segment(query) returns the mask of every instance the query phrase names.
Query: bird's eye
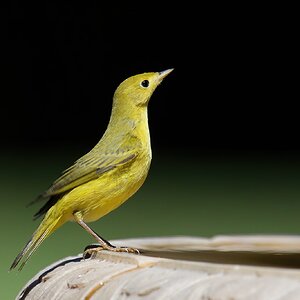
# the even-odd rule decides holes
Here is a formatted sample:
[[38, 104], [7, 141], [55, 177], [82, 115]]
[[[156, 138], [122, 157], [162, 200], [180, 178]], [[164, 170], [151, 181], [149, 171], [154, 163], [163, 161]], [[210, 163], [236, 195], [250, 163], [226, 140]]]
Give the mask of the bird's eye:
[[149, 81], [148, 80], [144, 80], [141, 82], [141, 86], [145, 88], [147, 88], [149, 85]]

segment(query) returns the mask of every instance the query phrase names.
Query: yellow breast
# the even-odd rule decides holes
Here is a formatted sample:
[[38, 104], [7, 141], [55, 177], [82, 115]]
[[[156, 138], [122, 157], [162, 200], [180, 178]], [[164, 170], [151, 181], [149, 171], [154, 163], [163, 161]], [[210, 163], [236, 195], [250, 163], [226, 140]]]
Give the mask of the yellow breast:
[[115, 209], [131, 197], [143, 184], [147, 176], [149, 170], [151, 159], [151, 153], [147, 151], [139, 154], [129, 166], [124, 166], [118, 167], [104, 174], [97, 179], [93, 180], [75, 188], [67, 194], [61, 198], [57, 204], [58, 211], [64, 215], [67, 220], [72, 220], [74, 211], [81, 211], [85, 222], [90, 222], [95, 221]]

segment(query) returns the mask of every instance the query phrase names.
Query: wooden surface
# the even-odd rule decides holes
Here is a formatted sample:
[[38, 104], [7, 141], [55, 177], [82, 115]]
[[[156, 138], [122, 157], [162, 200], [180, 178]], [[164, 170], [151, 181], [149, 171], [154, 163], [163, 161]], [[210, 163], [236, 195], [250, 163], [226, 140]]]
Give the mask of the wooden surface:
[[98, 253], [95, 258], [83, 260], [82, 255], [66, 258], [48, 267], [35, 276], [23, 289], [17, 299], [25, 299], [29, 300], [38, 299], [86, 299], [165, 299], [246, 300], [295, 300], [300, 300], [300, 238], [296, 236], [222, 236], [209, 239], [189, 237], [173, 237], [134, 239], [111, 242], [118, 245], [141, 248], [142, 255], [102, 251]]

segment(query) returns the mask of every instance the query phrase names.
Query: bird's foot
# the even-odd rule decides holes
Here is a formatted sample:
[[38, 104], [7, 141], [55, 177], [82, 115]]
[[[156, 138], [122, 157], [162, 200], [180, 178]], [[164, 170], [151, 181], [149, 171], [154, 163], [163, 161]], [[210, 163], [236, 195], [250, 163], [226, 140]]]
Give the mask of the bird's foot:
[[86, 247], [84, 251], [83, 256], [84, 259], [91, 258], [95, 258], [96, 254], [101, 251], [105, 250], [115, 252], [123, 252], [136, 254], [140, 254], [140, 252], [139, 250], [135, 248], [125, 247], [118, 247], [111, 245], [106, 244], [104, 245], [90, 245]]
[[140, 251], [138, 249], [129, 247], [113, 247], [115, 248], [110, 250], [110, 251], [119, 252], [124, 252], [136, 254], [140, 254]]

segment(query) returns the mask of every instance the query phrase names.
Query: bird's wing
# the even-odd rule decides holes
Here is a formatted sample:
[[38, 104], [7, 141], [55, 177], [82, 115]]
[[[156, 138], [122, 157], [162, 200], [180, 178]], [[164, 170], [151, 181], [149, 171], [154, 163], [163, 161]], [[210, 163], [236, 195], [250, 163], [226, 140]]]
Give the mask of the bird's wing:
[[60, 177], [56, 180], [53, 183], [48, 190], [47, 190], [36, 199], [29, 204], [32, 204], [40, 200], [47, 201], [41, 208], [34, 216], [34, 220], [45, 214], [48, 210], [51, 207], [66, 193], [70, 190], [92, 180], [99, 178], [103, 174], [119, 166], [128, 164], [132, 162], [137, 155], [138, 154], [132, 151], [127, 151], [129, 152], [120, 154], [120, 152], [110, 153], [99, 156], [95, 156], [89, 153], [74, 163], [70, 168], [66, 169]]
[[41, 194], [34, 200], [27, 205], [31, 205], [41, 200], [56, 203], [61, 195], [76, 187], [99, 177], [103, 174], [112, 170], [118, 166], [129, 164], [134, 161], [142, 146], [140, 141], [136, 136], [131, 135], [124, 140], [124, 135], [116, 137], [108, 143], [99, 143], [88, 153], [79, 159], [72, 165], [64, 171], [63, 171], [61, 176], [56, 180], [53, 183], [45, 192]]
[[47, 190], [36, 199], [29, 204], [32, 204], [40, 200], [47, 201], [43, 207], [34, 215], [34, 220], [46, 213], [50, 207], [54, 205], [61, 197], [64, 193], [91, 180], [99, 178], [103, 174], [108, 172], [120, 166], [125, 166], [132, 163], [138, 155], [138, 151], [137, 148], [130, 148], [123, 144], [120, 147], [113, 151], [105, 151], [95, 147], [92, 151], [85, 155], [75, 162], [72, 166], [65, 170], [59, 178], [55, 180], [48, 190]]
[[89, 181], [97, 178], [101, 176], [101, 174], [105, 173], [119, 166], [123, 165], [128, 164], [134, 160], [137, 155], [137, 151], [125, 149], [128, 151], [114, 151], [116, 152], [95, 155], [91, 152], [87, 154], [75, 162], [72, 166], [65, 170], [59, 178], [53, 182], [49, 189], [42, 194], [38, 199], [46, 199], [52, 196], [64, 193], [72, 189]]

